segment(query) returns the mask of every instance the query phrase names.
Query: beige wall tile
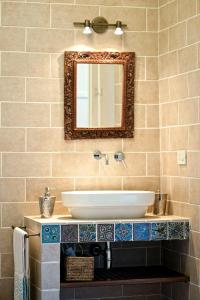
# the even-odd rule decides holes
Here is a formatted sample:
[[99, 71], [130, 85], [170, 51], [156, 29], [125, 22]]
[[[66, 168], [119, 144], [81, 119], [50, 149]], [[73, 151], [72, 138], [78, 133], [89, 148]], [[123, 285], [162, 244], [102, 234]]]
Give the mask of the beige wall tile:
[[51, 19], [52, 27], [55, 28], [61, 28], [74, 29], [73, 21], [74, 22], [80, 22], [81, 19], [82, 21], [82, 16], [84, 16], [84, 19], [92, 20], [97, 14], [98, 16], [98, 7], [91, 6], [69, 5], [60, 5], [52, 4], [51, 7]]
[[181, 24], [176, 24], [176, 25], [169, 29], [169, 50], [175, 50], [184, 47], [186, 44], [186, 23], [179, 23]]
[[3, 176], [8, 177], [40, 177], [50, 176], [50, 155], [48, 154], [38, 154], [26, 153], [6, 154], [7, 153], [3, 154], [2, 163], [2, 172]]
[[14, 224], [16, 226], [22, 226], [24, 220], [24, 216], [27, 215], [38, 215], [39, 213], [39, 207], [38, 203], [6, 203], [2, 205], [2, 225], [5, 227], [10, 227]]
[[195, 177], [200, 177], [200, 152], [188, 152], [187, 155], [187, 165], [181, 166], [179, 172], [180, 172], [180, 176]]
[[51, 77], [56, 77], [63, 78], [64, 76], [64, 55], [62, 54], [51, 54]]
[[158, 78], [158, 58], [156, 57], [152, 58], [148, 57], [146, 59], [146, 79], [149, 80], [157, 80]]
[[104, 6], [108, 5], [109, 6], [113, 6], [115, 5], [120, 6], [120, 5], [124, 6], [149, 7], [157, 7], [158, 5], [157, 0], [150, 0], [152, 1], [146, 0], [76, 0], [76, 3], [79, 4], [99, 5], [104, 5]]
[[177, 150], [184, 149], [188, 149], [188, 128], [186, 127], [172, 127], [174, 128], [170, 128], [170, 144], [171, 150]]
[[200, 179], [196, 179], [198, 178], [194, 179], [190, 179], [189, 186], [189, 202], [193, 204], [199, 205], [200, 203], [200, 196], [199, 198], [200, 192]]
[[174, 25], [177, 21], [177, 1], [174, 1], [160, 8], [160, 29], [163, 29], [170, 26]]
[[193, 124], [197, 122], [198, 120], [198, 100], [196, 99], [189, 99], [185, 101], [181, 101], [179, 104], [179, 124]]
[[50, 62], [49, 55], [44, 54], [26, 53], [20, 53], [4, 52], [6, 53], [2, 53], [2, 75], [9, 76], [40, 77], [47, 77], [49, 76], [50, 68]]
[[189, 93], [189, 96], [193, 97], [198, 96], [200, 96], [200, 86], [199, 82], [200, 74], [200, 70], [196, 71], [195, 71], [188, 74]]
[[0, 241], [1, 239], [0, 248], [0, 253], [11, 253], [12, 251], [12, 238], [13, 232], [11, 228], [7, 229], [9, 228], [4, 229], [6, 228], [0, 228]]
[[173, 176], [177, 176], [178, 174], [178, 167], [176, 161], [176, 153], [174, 152], [165, 152], [167, 153], [162, 153], [161, 157], [162, 161], [162, 174], [164, 175]]
[[159, 7], [164, 5], [168, 3], [170, 1], [168, 0], [159, 0]]
[[97, 176], [98, 174], [99, 167], [99, 163], [93, 159], [92, 155], [91, 154], [77, 153], [75, 154], [69, 153], [67, 154], [53, 154], [52, 157], [52, 172], [54, 177], [79, 176]]
[[24, 102], [25, 100], [25, 80], [24, 78], [6, 77], [0, 77], [0, 92], [1, 98], [0, 96], [0, 101], [11, 101]]
[[82, 140], [76, 140], [76, 144], [75, 148], [77, 152], [88, 152], [93, 153], [95, 149], [101, 149], [101, 150], [103, 153], [108, 152], [114, 152], [122, 149], [122, 139], [118, 138], [116, 139], [109, 139], [109, 144], [108, 141], [105, 139], [100, 139]]
[[192, 150], [200, 150], [200, 125], [197, 124], [193, 126], [190, 126], [188, 130], [189, 130], [189, 149]]
[[197, 1], [197, 13], [200, 13], [200, 1], [198, 0]]
[[200, 296], [200, 290], [199, 286], [198, 286], [191, 284], [190, 286], [189, 295], [190, 299], [198, 300]]
[[147, 12], [147, 31], [157, 31], [158, 29], [158, 9], [148, 9]]
[[[190, 277], [190, 281], [198, 285], [199, 281], [199, 270], [200, 266], [199, 264], [199, 260], [188, 256], [185, 255], [181, 256], [181, 272], [182, 272], [188, 276]], [[193, 297], [189, 299], [195, 299]]]
[[136, 57], [135, 62], [136, 63], [135, 68], [135, 79], [138, 80], [145, 80], [145, 57]]
[[159, 177], [123, 177], [123, 189], [126, 190], [132, 189], [135, 190], [146, 190], [155, 191], [159, 189]]
[[43, 4], [23, 3], [7, 2], [3, 3], [2, 4], [2, 25], [16, 26], [45, 27], [49, 27], [50, 23], [50, 6], [47, 4]]
[[[64, 100], [64, 84], [63, 79], [55, 79], [28, 78], [27, 81], [27, 101], [34, 102], [63, 102]], [[38, 92], [36, 94], [35, 90], [36, 91]]]
[[160, 80], [159, 83], [159, 97], [160, 103], [165, 102], [170, 100], [169, 91], [169, 80], [167, 79], [162, 79], [164, 80]]
[[60, 287], [60, 264], [58, 261], [57, 263], [53, 262], [54, 263], [42, 263], [41, 266], [41, 289], [47, 289], [45, 290], [52, 289], [59, 289]]
[[134, 128], [136, 129], [140, 128], [144, 128], [145, 126], [145, 105], [139, 105], [135, 104], [134, 107]]
[[[81, 30], [76, 30], [75, 35], [75, 45], [72, 49], [72, 50], [77, 51], [122, 51], [122, 41], [127, 33], [124, 33], [123, 38], [121, 35], [120, 37], [113, 34], [113, 30], [111, 29], [101, 35], [94, 34], [90, 35], [84, 35]], [[130, 49], [130, 51], [134, 51], [134, 49]], [[139, 52], [138, 55], [140, 55]]]
[[50, 123], [50, 113], [49, 104], [35, 104], [9, 103], [3, 103], [2, 106], [2, 124], [3, 126], [12, 127], [16, 126], [23, 127], [48, 127]]
[[1, 178], [0, 181], [0, 202], [24, 202], [25, 200], [25, 181], [24, 179], [10, 178]]
[[50, 53], [57, 52], [63, 52], [68, 49], [74, 45], [74, 38], [73, 31], [71, 30], [49, 29], [28, 29], [27, 32], [27, 51], [34, 52], [46, 52]]
[[6, 27], [1, 27], [0, 30], [0, 50], [3, 51], [24, 51], [25, 49], [25, 29], [20, 28], [16, 28], [10, 27], [12, 28]]
[[188, 86], [187, 75], [180, 75], [169, 79], [170, 98], [172, 100], [176, 100], [183, 99], [188, 97]]
[[188, 44], [193, 44], [191, 43], [199, 42], [200, 38], [200, 31], [198, 29], [200, 26], [200, 15], [196, 16], [196, 17], [189, 20], [188, 19], [187, 28], [187, 38]]
[[166, 104], [162, 104], [160, 108], [161, 116], [161, 124], [162, 126], [177, 125], [178, 123], [178, 103], [168, 103]]
[[183, 73], [192, 70], [196, 69], [198, 66], [198, 49], [197, 45], [194, 45], [187, 47], [183, 49], [179, 50], [178, 54], [179, 64], [179, 69], [180, 73]]
[[155, 152], [159, 151], [159, 130], [155, 129], [150, 129], [142, 130], [144, 129], [139, 129], [135, 131], [135, 135], [133, 139], [124, 139], [124, 144], [123, 151], [126, 152]]
[[160, 174], [160, 153], [147, 153], [147, 176], [159, 176]]
[[170, 150], [170, 128], [161, 128], [160, 131], [160, 143], [161, 151], [166, 151]]
[[190, 255], [197, 258], [200, 258], [200, 233], [196, 232], [193, 231], [191, 234], [190, 251]]
[[188, 202], [189, 200], [189, 180], [186, 178], [176, 177], [172, 177], [171, 180], [171, 198], [173, 201], [184, 202]]
[[134, 51], [138, 54], [136, 55], [147, 56], [156, 56], [158, 51], [158, 45], [157, 40], [158, 38], [157, 33], [141, 32], [135, 32], [129, 33], [131, 32], [125, 32], [124, 39], [124, 50], [129, 51]]
[[176, 51], [168, 54], [165, 54], [159, 57], [159, 70], [160, 78], [166, 77], [170, 76], [175, 75], [178, 73], [178, 68], [177, 61], [178, 61], [177, 57], [177, 53]]
[[178, 0], [178, 20], [181, 21], [190, 17], [194, 16], [196, 13], [196, 0]]
[[21, 152], [25, 151], [25, 129], [6, 128], [0, 128], [0, 151], [5, 152]]
[[44, 187], [47, 186], [50, 188], [50, 191], [52, 195], [56, 196], [56, 202], [61, 201], [61, 192], [69, 190], [74, 190], [74, 180], [71, 178], [58, 178], [60, 179], [52, 178], [30, 178], [26, 180], [26, 200], [32, 202], [38, 202], [38, 197], [44, 193]]
[[147, 105], [146, 110], [147, 108], [147, 127], [159, 127], [159, 106], [157, 105]]
[[13, 255], [11, 254], [2, 254], [1, 259], [2, 263], [1, 261], [1, 273], [2, 277], [12, 277], [13, 275], [14, 268], [13, 267]]
[[115, 20], [120, 20], [128, 26], [127, 29], [131, 31], [145, 31], [146, 29], [146, 10], [142, 8], [132, 8], [128, 7], [128, 8], [123, 7], [117, 8], [119, 7], [101, 7], [100, 10], [102, 16], [109, 20], [109, 23], [114, 23], [117, 21]]
[[63, 104], [52, 104], [51, 107], [51, 127], [63, 127], [64, 125], [64, 111]]
[[139, 104], [143, 103], [144, 104], [154, 104], [158, 103], [158, 82], [156, 81], [138, 81], [137, 83], [136, 81], [135, 92], [135, 102]]
[[75, 180], [75, 190], [120, 190], [122, 187], [122, 178], [120, 177], [104, 177], [106, 178], [100, 177], [86, 178], [76, 177]]
[[143, 153], [126, 153], [125, 160], [127, 166], [126, 169], [122, 163], [115, 162], [114, 158], [109, 159], [111, 160], [109, 165], [105, 165], [104, 161], [100, 163], [100, 175], [103, 176], [144, 176], [146, 173], [146, 167], [145, 156], [147, 156]]
[[162, 54], [168, 52], [169, 48], [169, 30], [167, 29], [165, 30], [163, 30], [159, 32], [159, 54]]
[[31, 128], [27, 130], [27, 151], [32, 152], [73, 152], [74, 150], [74, 141], [65, 141], [64, 138], [64, 132], [62, 128]]
[[0, 279], [0, 288], [2, 292], [2, 294], [0, 295], [2, 295], [4, 300], [8, 300], [13, 299], [14, 296], [13, 291], [13, 279], [11, 278], [3, 278], [5, 279]]

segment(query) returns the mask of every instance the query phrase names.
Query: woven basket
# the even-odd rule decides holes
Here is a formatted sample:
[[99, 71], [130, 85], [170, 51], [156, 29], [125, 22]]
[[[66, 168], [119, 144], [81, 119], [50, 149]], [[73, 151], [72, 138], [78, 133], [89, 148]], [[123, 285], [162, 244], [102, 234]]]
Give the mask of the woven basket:
[[65, 257], [64, 263], [65, 265], [65, 269], [64, 276], [66, 281], [92, 281], [94, 278], [94, 257]]

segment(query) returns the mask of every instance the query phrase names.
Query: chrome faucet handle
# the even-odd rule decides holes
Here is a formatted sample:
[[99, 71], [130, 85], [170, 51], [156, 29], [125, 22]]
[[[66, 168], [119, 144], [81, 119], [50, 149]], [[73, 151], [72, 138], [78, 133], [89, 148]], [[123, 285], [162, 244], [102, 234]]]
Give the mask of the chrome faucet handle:
[[117, 161], [121, 161], [125, 160], [125, 155], [122, 151], [118, 151], [114, 153], [114, 159]]
[[128, 168], [127, 167], [125, 160], [125, 155], [122, 151], [118, 151], [114, 153], [114, 158], [117, 162], [121, 162], [123, 164], [124, 168]]
[[104, 156], [105, 160], [105, 164], [108, 165], [109, 163], [109, 158], [107, 153], [103, 153], [99, 150], [95, 150], [93, 154], [94, 159], [99, 160], [103, 158]]

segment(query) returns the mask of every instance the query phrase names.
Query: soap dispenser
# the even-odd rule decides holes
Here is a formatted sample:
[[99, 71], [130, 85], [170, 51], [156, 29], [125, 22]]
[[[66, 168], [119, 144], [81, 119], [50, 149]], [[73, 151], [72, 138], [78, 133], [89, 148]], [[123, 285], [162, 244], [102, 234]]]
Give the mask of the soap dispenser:
[[44, 195], [40, 196], [39, 199], [39, 204], [41, 216], [43, 218], [50, 218], [52, 216], [54, 208], [56, 197], [50, 195], [49, 187], [45, 187], [45, 190]]

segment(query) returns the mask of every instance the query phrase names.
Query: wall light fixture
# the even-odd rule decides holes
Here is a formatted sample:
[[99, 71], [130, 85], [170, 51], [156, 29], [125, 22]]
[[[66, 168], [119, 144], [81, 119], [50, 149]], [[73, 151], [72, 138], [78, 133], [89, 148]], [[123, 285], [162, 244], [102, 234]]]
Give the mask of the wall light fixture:
[[123, 28], [127, 27], [127, 25], [122, 23], [121, 21], [117, 20], [115, 24], [110, 24], [104, 17], [98, 16], [91, 21], [87, 19], [83, 22], [74, 22], [74, 26], [83, 27], [84, 27], [83, 32], [85, 34], [91, 34], [93, 29], [93, 31], [100, 34], [107, 31], [109, 27], [111, 27], [115, 28], [114, 34], [118, 35], [122, 35], [123, 33]]

